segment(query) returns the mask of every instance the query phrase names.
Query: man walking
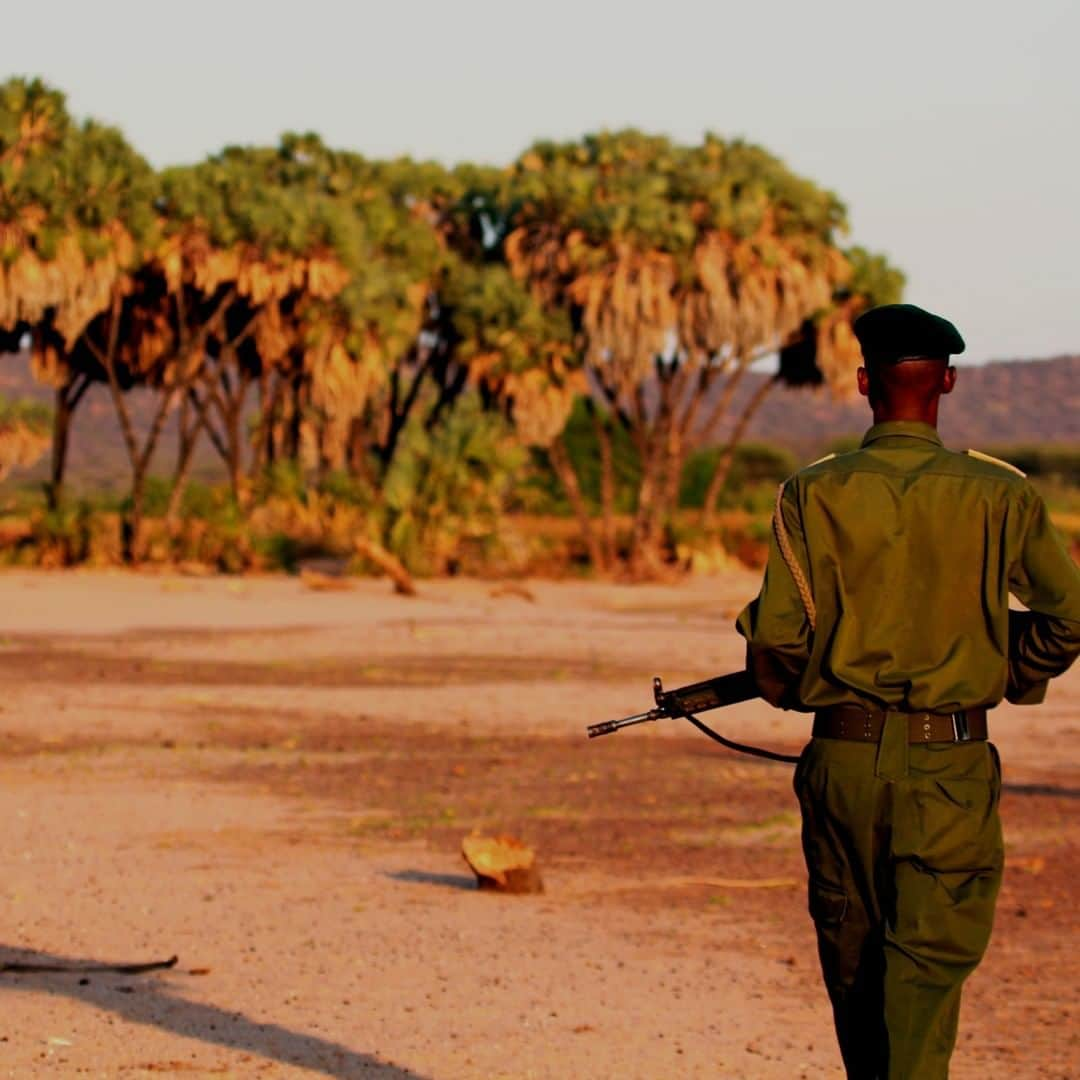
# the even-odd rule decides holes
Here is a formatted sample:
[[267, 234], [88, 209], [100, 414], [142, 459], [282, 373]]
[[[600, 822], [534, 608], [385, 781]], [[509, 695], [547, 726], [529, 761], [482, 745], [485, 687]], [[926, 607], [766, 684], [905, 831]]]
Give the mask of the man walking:
[[[802, 754], [795, 777], [809, 877], [809, 904], [846, 1073], [856, 1080], [935, 1080], [946, 1077], [956, 1035], [962, 984], [985, 954], [1004, 862], [999, 816], [1000, 762], [987, 737], [987, 711], [1002, 700], [1031, 705], [1042, 701], [1049, 678], [1064, 672], [1080, 651], [1080, 572], [1051, 526], [1044, 502], [1017, 469], [977, 453], [945, 450], [936, 430], [940, 397], [952, 391], [957, 377], [948, 360], [965, 346], [953, 324], [911, 305], [887, 305], [863, 314], [854, 325], [866, 365], [858, 370], [858, 391], [869, 399], [874, 421], [859, 450], [814, 464], [788, 480], [778, 501], [772, 548], [760, 595], [739, 615], [738, 628], [748, 641], [748, 664], [764, 697], [776, 706], [814, 712], [813, 738]], [[1010, 592], [1029, 610], [1009, 612]]]

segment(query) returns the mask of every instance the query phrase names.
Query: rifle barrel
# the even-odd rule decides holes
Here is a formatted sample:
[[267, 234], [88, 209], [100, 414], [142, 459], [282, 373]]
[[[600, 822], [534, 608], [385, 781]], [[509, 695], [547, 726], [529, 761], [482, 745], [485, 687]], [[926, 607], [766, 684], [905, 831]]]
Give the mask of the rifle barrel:
[[606, 721], [589, 726], [587, 730], [589, 739], [612, 733], [622, 728], [659, 719], [663, 714], [661, 710], [654, 708], [647, 712], [623, 718]]

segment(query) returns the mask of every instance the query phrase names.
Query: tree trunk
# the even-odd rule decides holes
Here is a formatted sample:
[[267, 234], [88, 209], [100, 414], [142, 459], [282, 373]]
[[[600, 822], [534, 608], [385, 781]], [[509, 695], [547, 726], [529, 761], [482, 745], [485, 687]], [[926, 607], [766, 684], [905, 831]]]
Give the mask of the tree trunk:
[[248, 474], [249, 482], [254, 483], [265, 470], [271, 455], [269, 435], [270, 423], [269, 408], [271, 400], [270, 379], [269, 372], [264, 369], [260, 371], [258, 382], [258, 419], [253, 436], [251, 461]]
[[131, 494], [131, 507], [122, 527], [123, 555], [126, 562], [137, 564], [142, 555], [141, 538], [144, 512], [146, 468], [137, 464], [133, 469], [133, 476]]
[[316, 432], [317, 462], [317, 484], [321, 489], [325, 484], [332, 470], [335, 447], [333, 437], [336, 426], [324, 418]]
[[180, 508], [189, 478], [199, 431], [202, 425], [198, 415], [193, 424], [190, 420], [190, 402], [186, 396], [181, 404], [179, 423], [179, 440], [177, 460], [174, 472], [173, 484], [166, 512], [166, 523], [170, 533], [175, 530], [179, 517]]
[[611, 434], [608, 419], [602, 416], [599, 410], [594, 410], [594, 425], [599, 447], [601, 467], [601, 539], [604, 559], [607, 567], [613, 567], [617, 560], [617, 543], [615, 527], [615, 490], [613, 456]]
[[685, 461], [685, 442], [673, 423], [673, 429], [666, 441], [662, 495], [654, 521], [654, 530], [658, 532], [664, 518], [676, 514], [679, 508], [679, 500], [683, 468]]
[[751, 398], [737, 422], [728, 441], [722, 450], [705, 495], [702, 519], [703, 527], [708, 529], [713, 527], [718, 499], [725, 486], [733, 464], [735, 453], [751, 421], [762, 405], [771, 391], [780, 381], [780, 376], [776, 375], [764, 381]]
[[63, 484], [66, 468], [72, 412], [68, 397], [69, 383], [56, 389], [52, 449], [51, 473], [47, 491], [47, 505], [52, 512], [58, 509], [62, 498]]
[[291, 393], [291, 409], [285, 433], [285, 453], [289, 460], [299, 466], [302, 437], [303, 413], [303, 378], [300, 374], [293, 378], [290, 389]]
[[368, 460], [368, 448], [367, 429], [362, 417], [354, 417], [350, 422], [347, 440], [346, 457], [347, 466], [350, 476], [365, 483], [370, 483], [371, 479]]
[[667, 476], [672, 464], [673, 444], [677, 431], [676, 411], [682, 382], [677, 375], [660, 379], [660, 398], [655, 418], [649, 424], [644, 400], [639, 400], [638, 413], [642, 422], [643, 438], [638, 442], [642, 452], [643, 468], [631, 546], [631, 564], [636, 574], [647, 577], [658, 572], [661, 564], [659, 545], [661, 524], [666, 510], [665, 501], [669, 486]]
[[56, 389], [50, 479], [46, 489], [47, 505], [50, 510], [57, 510], [61, 504], [69, 447], [71, 425], [75, 411], [91, 384], [90, 378], [84, 375], [72, 378]]
[[228, 459], [227, 465], [231, 489], [238, 505], [244, 505], [246, 497], [245, 485], [243, 481], [243, 447], [241, 435], [242, 393], [236, 401], [229, 401], [226, 418]]
[[653, 548], [653, 532], [662, 457], [664, 452], [663, 439], [656, 431], [644, 442], [643, 467], [630, 543], [630, 563], [636, 574], [650, 574], [656, 570], [657, 553]]
[[[144, 511], [146, 478], [168, 414], [176, 395], [176, 387], [159, 393], [163, 394], [155, 416], [140, 452], [136, 450], [132, 460], [133, 483], [132, 488], [132, 508], [129, 516], [130, 526], [125, 536], [124, 555], [125, 561], [137, 563], [142, 556], [142, 526]], [[121, 396], [117, 396], [117, 405], [130, 428], [131, 420]]]
[[656, 476], [653, 495], [643, 532], [642, 551], [645, 556], [644, 565], [651, 570], [658, 569], [661, 563], [661, 549], [665, 521], [671, 518], [678, 510], [678, 499], [685, 456], [685, 444], [677, 427], [677, 417], [668, 416], [667, 430], [658, 438]]
[[563, 486], [579, 524], [581, 532], [590, 560], [595, 568], [602, 572], [606, 570], [603, 554], [595, 534], [589, 512], [572, 462], [560, 437], [557, 437], [548, 448], [549, 458]]

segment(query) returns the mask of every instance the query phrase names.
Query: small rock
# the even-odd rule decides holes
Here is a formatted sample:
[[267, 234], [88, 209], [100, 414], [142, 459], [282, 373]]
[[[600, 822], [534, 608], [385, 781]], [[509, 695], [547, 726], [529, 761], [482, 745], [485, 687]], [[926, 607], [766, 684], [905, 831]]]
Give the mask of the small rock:
[[464, 859], [476, 876], [479, 889], [518, 894], [543, 893], [543, 885], [536, 861], [535, 852], [521, 841], [509, 836], [486, 837], [473, 833], [463, 839], [462, 850]]

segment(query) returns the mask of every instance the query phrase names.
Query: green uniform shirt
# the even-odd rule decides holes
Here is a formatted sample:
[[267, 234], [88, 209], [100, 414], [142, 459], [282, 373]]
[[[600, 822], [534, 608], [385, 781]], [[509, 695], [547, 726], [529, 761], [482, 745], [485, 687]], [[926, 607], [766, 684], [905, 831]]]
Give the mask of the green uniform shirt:
[[[774, 536], [761, 593], [739, 616], [737, 627], [748, 641], [748, 663], [766, 700], [781, 707], [810, 710], [837, 703], [867, 700], [901, 710], [945, 712], [996, 704], [1003, 698], [1028, 704], [1043, 700], [1047, 679], [1064, 671], [1080, 651], [1080, 571], [1052, 526], [1043, 499], [1019, 473], [1004, 465], [945, 449], [933, 427], [917, 422], [888, 422], [871, 427], [858, 451], [827, 459], [799, 472], [786, 483], [781, 510], [794, 553], [810, 584], [817, 611], [816, 632], [812, 632], [799, 592]], [[1030, 611], [1009, 613], [1010, 592]]]

